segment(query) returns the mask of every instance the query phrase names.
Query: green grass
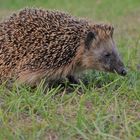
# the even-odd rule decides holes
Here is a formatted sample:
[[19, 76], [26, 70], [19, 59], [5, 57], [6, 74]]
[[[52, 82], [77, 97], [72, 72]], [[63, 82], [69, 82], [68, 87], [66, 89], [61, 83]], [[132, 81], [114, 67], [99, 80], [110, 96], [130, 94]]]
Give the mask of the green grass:
[[115, 35], [114, 37], [117, 43], [118, 48], [129, 71], [127, 77], [121, 77], [115, 74], [109, 74], [94, 71], [86, 72], [86, 77], [91, 82], [86, 86], [81, 83], [80, 85], [74, 85], [73, 89], [70, 93], [65, 89], [58, 87], [45, 91], [44, 90], [41, 83], [36, 89], [32, 89], [29, 87], [20, 87], [15, 84], [11, 90], [5, 88], [4, 84], [0, 86], [0, 140], [75, 140], [79, 139], [82, 140], [140, 140], [140, 67], [140, 47], [140, 0], [115, 0], [117, 1], [109, 0], [70, 0], [72, 1], [64, 0], [0, 0], [0, 15], [2, 18], [6, 16], [10, 13], [26, 6], [31, 7], [40, 7], [52, 9], [57, 9], [70, 12], [74, 15], [81, 17], [87, 17], [95, 21], [110, 22], [115, 26]]

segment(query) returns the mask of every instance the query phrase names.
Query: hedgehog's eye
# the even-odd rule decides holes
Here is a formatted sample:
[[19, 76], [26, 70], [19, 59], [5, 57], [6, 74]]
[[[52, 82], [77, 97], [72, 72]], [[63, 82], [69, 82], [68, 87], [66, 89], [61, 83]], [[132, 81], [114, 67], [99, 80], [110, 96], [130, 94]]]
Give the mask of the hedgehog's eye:
[[105, 58], [109, 58], [111, 55], [112, 54], [108, 52], [104, 54]]

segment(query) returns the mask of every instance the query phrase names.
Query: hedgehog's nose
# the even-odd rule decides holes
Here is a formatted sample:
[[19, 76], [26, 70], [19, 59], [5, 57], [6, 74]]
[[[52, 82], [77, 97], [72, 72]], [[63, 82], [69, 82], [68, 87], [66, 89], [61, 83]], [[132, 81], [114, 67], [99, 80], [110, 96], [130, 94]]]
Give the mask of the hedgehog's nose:
[[127, 74], [127, 70], [123, 67], [118, 68], [120, 69], [116, 69], [116, 72], [120, 75], [125, 76]]
[[124, 76], [127, 74], [127, 70], [124, 68], [123, 67], [120, 73], [123, 77]]

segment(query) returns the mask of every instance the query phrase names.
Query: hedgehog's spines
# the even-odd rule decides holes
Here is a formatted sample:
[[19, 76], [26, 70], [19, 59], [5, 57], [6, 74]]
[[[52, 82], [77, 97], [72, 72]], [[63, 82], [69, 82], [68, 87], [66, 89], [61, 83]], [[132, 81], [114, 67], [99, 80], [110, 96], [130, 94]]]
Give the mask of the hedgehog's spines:
[[[0, 77], [11, 77], [13, 76], [21, 79], [25, 73], [27, 75], [24, 77], [29, 77], [29, 73], [35, 80], [38, 76], [42, 77], [45, 76], [49, 78], [56, 77], [67, 76], [67, 74], [71, 74], [74, 70], [80, 60], [81, 55], [84, 51], [85, 42], [84, 42], [87, 36], [88, 32], [98, 29], [97, 25], [91, 25], [85, 20], [81, 20], [63, 12], [53, 11], [48, 10], [36, 9], [25, 8], [14, 14], [10, 17], [4, 21], [0, 23], [0, 46], [1, 44], [0, 53]], [[112, 31], [112, 28], [108, 27], [108, 30]], [[104, 28], [100, 24], [100, 28]], [[39, 72], [43, 72], [41, 76]], [[35, 78], [35, 74], [38, 75]]]

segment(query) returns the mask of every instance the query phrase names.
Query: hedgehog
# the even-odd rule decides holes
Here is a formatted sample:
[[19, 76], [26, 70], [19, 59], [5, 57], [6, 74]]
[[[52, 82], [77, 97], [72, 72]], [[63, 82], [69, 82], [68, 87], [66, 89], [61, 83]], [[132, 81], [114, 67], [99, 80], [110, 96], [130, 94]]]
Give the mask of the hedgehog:
[[120, 57], [115, 44], [113, 37], [114, 27], [108, 24], [100, 24], [89, 21], [86, 19], [82, 19], [74, 17], [67, 13], [58, 11], [41, 9], [35, 8], [25, 8], [13, 14], [6, 19], [0, 22], [0, 80], [3, 81], [9, 79], [13, 79], [19, 83], [23, 83], [31, 85], [35, 85], [41, 81], [42, 79], [46, 79], [48, 82], [53, 80], [57, 80], [61, 79], [66, 78], [73, 83], [77, 83], [77, 79], [75, 77], [76, 74], [85, 70], [91, 69], [96, 70], [110, 72], [115, 72], [123, 76], [127, 73], [124, 65]]

